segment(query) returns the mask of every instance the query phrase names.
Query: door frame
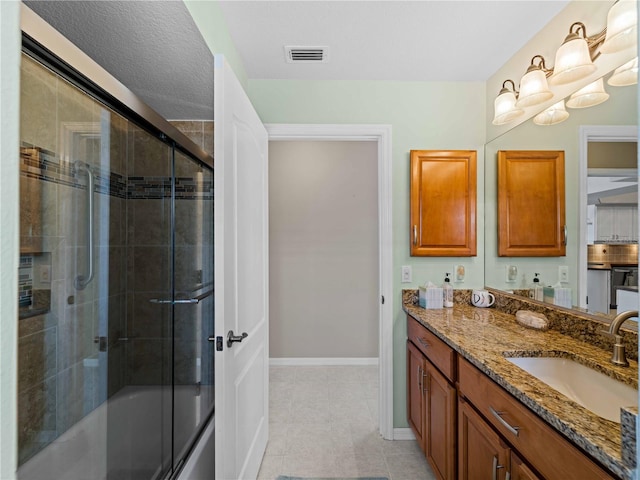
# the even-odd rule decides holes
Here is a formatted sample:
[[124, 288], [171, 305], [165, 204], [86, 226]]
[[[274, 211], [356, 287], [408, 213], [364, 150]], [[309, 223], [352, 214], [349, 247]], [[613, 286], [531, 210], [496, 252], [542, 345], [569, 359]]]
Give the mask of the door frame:
[[269, 136], [269, 141], [376, 141], [378, 154], [377, 162], [378, 176], [379, 287], [381, 298], [379, 313], [379, 352], [378, 361], [379, 383], [379, 416], [378, 421], [380, 433], [384, 439], [393, 439], [393, 308], [394, 300], [392, 291], [393, 285], [392, 263], [393, 257], [392, 224], [392, 125], [324, 124], [264, 124]]
[[638, 127], [634, 125], [580, 125], [579, 130], [579, 217], [578, 260], [578, 306], [586, 309], [588, 256], [587, 249], [587, 203], [588, 189], [587, 185], [588, 169], [588, 142], [623, 142], [638, 141]]

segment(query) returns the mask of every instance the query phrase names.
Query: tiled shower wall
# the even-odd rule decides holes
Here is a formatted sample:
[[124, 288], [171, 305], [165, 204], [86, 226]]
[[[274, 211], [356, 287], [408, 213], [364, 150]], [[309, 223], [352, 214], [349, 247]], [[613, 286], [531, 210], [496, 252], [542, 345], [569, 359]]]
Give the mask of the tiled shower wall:
[[[19, 319], [19, 460], [21, 464], [126, 385], [168, 385], [172, 379], [170, 306], [149, 301], [169, 298], [171, 285], [170, 256], [171, 148], [105, 108], [24, 55], [21, 80], [21, 249], [25, 257], [47, 255], [50, 263], [50, 309], [47, 313]], [[197, 179], [200, 171], [191, 161], [177, 179], [176, 190], [180, 192], [176, 206], [184, 227], [177, 234], [177, 278], [184, 280], [185, 290], [197, 287], [206, 272], [189, 257], [207, 237], [212, 239], [212, 223], [195, 228], [196, 217], [189, 213], [198, 198], [212, 200], [212, 184]], [[87, 253], [85, 226], [87, 194], [87, 177], [76, 172], [73, 163], [80, 158], [89, 164], [95, 176], [94, 207], [96, 248], [94, 280], [82, 291], [74, 287], [75, 276], [86, 269]], [[177, 377], [193, 385], [194, 353], [202, 348], [193, 344], [194, 334], [188, 332], [199, 319], [184, 317], [177, 333], [184, 340], [177, 350], [188, 363]], [[213, 122], [177, 122], [176, 126], [208, 152], [213, 151]], [[106, 351], [100, 351], [100, 337], [107, 339]]]
[[[106, 385], [96, 389], [98, 372], [97, 364], [98, 346], [93, 339], [97, 335], [100, 310], [114, 316], [117, 309], [108, 310], [103, 306], [124, 301], [125, 284], [110, 287], [101, 283], [100, 269], [117, 269], [123, 249], [120, 236], [122, 199], [107, 195], [95, 195], [95, 208], [99, 212], [109, 205], [107, 221], [96, 230], [96, 239], [100, 249], [110, 249], [109, 264], [97, 266], [96, 279], [84, 290], [77, 292], [73, 285], [77, 269], [83, 272], [87, 256], [86, 240], [79, 219], [86, 215], [86, 179], [77, 177], [72, 169], [71, 160], [81, 158], [91, 165], [100, 177], [99, 186], [111, 180], [100, 164], [99, 145], [94, 141], [96, 128], [100, 133], [102, 112], [96, 103], [24, 55], [21, 73], [21, 137], [23, 152], [38, 151], [39, 156], [21, 155], [21, 209], [20, 232], [22, 253], [49, 254], [51, 259], [49, 281], [51, 292], [50, 312], [19, 320], [18, 401], [19, 463], [23, 462], [53, 440], [95, 407], [106, 393]], [[115, 156], [110, 167], [114, 173], [122, 173], [122, 165]], [[118, 137], [115, 131], [110, 137], [115, 142]], [[110, 247], [107, 233], [114, 238]], [[84, 136], [84, 141], [73, 141]]]
[[190, 120], [171, 120], [170, 123], [197, 145], [212, 157], [214, 156], [214, 121]]

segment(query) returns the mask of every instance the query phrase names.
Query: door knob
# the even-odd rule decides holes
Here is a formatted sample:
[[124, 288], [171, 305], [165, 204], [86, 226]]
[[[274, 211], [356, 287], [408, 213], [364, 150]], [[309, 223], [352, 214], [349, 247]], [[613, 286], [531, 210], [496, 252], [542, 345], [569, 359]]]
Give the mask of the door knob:
[[240, 335], [235, 336], [233, 330], [228, 331], [227, 340], [227, 347], [230, 348], [234, 342], [240, 342], [249, 335], [245, 332], [244, 332]]

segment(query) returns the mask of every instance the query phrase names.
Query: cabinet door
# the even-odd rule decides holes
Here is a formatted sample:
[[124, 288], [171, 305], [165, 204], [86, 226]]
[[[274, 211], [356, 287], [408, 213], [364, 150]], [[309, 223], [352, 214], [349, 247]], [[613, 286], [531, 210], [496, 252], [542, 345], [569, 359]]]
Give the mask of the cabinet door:
[[424, 365], [427, 373], [424, 388], [426, 395], [425, 426], [425, 454], [432, 467], [437, 479], [444, 480], [455, 480], [456, 476], [455, 470], [456, 466], [456, 404], [457, 398], [456, 391], [442, 374], [427, 360]]
[[407, 419], [409, 424], [415, 435], [416, 439], [422, 450], [425, 450], [424, 429], [424, 412], [425, 408], [424, 393], [424, 381], [426, 374], [424, 367], [426, 362], [424, 356], [415, 346], [412, 342], [407, 341]]
[[516, 257], [523, 256], [566, 256], [565, 186], [564, 169], [564, 151], [498, 151], [498, 256]]
[[510, 462], [510, 480], [543, 480], [538, 476], [513, 452], [513, 451], [511, 451]]
[[411, 213], [410, 251], [412, 256], [475, 256], [477, 248], [476, 241], [476, 163], [477, 151], [433, 151], [411, 150]]
[[596, 220], [595, 224], [596, 228], [596, 240], [602, 242], [607, 242], [613, 240], [616, 226], [614, 225], [615, 221], [613, 209], [607, 206], [596, 206]]
[[458, 403], [459, 416], [458, 421], [459, 425], [458, 450], [459, 461], [458, 468], [460, 480], [505, 480], [508, 467], [509, 450], [501, 441], [499, 437], [472, 408], [469, 403], [461, 399]]

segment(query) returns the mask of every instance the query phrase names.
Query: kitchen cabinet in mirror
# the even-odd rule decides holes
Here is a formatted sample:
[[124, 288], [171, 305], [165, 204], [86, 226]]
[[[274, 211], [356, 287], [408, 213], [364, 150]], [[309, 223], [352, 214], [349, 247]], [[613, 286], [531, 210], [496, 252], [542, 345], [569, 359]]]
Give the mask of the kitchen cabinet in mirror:
[[410, 192], [410, 252], [412, 256], [446, 257], [453, 256], [475, 256], [477, 251], [476, 228], [476, 203], [477, 189], [476, 170], [477, 152], [468, 150], [412, 150], [410, 155], [411, 167]]
[[498, 151], [498, 256], [521, 257], [565, 256], [566, 250], [565, 195], [564, 151]]

